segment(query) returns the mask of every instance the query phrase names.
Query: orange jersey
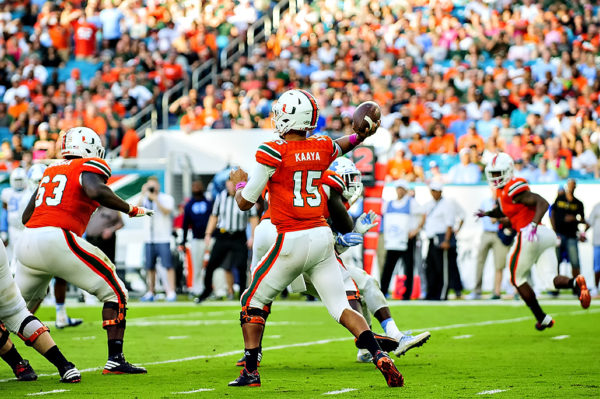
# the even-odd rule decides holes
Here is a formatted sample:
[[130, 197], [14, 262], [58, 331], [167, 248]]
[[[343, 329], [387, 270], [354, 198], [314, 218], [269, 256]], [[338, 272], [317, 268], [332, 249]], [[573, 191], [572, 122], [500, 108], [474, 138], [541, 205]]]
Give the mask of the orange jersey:
[[111, 169], [106, 162], [99, 158], [80, 158], [69, 160], [64, 160], [50, 166], [46, 169], [38, 187], [34, 211], [30, 219], [26, 224], [27, 228], [47, 227], [51, 226], [68, 230], [80, 236], [84, 233], [91, 216], [99, 204], [88, 197], [80, 183], [80, 176], [82, 172], [96, 173], [107, 179], [111, 176]]
[[[335, 172], [331, 170], [326, 170], [322, 179], [322, 184], [337, 192], [340, 194], [342, 194], [346, 187], [342, 177]], [[328, 196], [324, 189], [323, 191], [324, 199], [325, 203], [323, 215], [326, 220], [330, 217], [329, 210], [327, 204]], [[349, 208], [347, 201], [343, 199], [347, 209]]]
[[339, 146], [330, 138], [326, 136], [313, 136], [305, 140], [299, 141], [277, 140], [261, 144], [256, 153], [256, 162], [275, 168], [275, 172], [268, 181], [269, 201], [272, 222], [276, 227], [279, 233], [303, 230], [328, 225], [323, 215], [326, 201], [323, 197], [321, 180], [330, 164], [341, 152]]
[[513, 201], [514, 197], [518, 194], [530, 190], [527, 181], [522, 178], [513, 178], [503, 187], [497, 189], [497, 196], [500, 207], [503, 214], [508, 217], [513, 228], [518, 231], [531, 223], [535, 215], [535, 208], [531, 208]]

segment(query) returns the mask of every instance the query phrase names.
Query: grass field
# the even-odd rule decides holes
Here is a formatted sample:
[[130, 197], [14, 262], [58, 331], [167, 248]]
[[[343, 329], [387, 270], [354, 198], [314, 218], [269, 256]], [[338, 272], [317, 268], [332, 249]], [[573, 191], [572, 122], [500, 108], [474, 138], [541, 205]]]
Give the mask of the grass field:
[[[594, 306], [583, 312], [577, 301], [545, 301], [542, 306], [557, 320], [554, 328], [541, 332], [536, 331], [531, 313], [522, 303], [514, 301], [482, 302], [451, 301], [443, 304], [423, 303], [392, 303], [392, 312], [401, 329], [412, 329], [415, 333], [427, 329], [433, 333], [429, 343], [394, 361], [405, 377], [405, 388], [390, 389], [373, 365], [355, 363], [356, 351], [348, 333], [331, 319], [321, 304], [286, 301], [276, 302], [265, 333], [263, 362], [260, 368], [262, 383], [261, 388], [229, 388], [226, 383], [236, 378], [239, 370], [235, 365], [243, 347], [238, 319], [239, 306], [235, 303], [207, 303], [198, 307], [192, 303], [160, 304], [130, 303], [125, 345], [126, 357], [133, 363], [146, 366], [149, 374], [138, 376], [103, 376], [100, 370], [106, 360], [105, 335], [99, 324], [100, 306], [71, 306], [70, 316], [85, 318], [84, 324], [76, 328], [61, 330], [52, 329], [53, 336], [67, 357], [83, 371], [81, 384], [60, 384], [54, 368], [42, 357], [16, 339], [19, 350], [41, 376], [37, 382], [16, 382], [7, 364], [0, 364], [0, 398], [28, 397], [33, 394], [50, 397], [105, 398], [156, 398], [179, 397], [232, 398], [315, 398], [320, 397], [361, 398], [464, 398], [483, 397], [512, 398], [600, 398], [600, 309]], [[37, 314], [43, 320], [54, 320], [54, 308], [44, 307]]]

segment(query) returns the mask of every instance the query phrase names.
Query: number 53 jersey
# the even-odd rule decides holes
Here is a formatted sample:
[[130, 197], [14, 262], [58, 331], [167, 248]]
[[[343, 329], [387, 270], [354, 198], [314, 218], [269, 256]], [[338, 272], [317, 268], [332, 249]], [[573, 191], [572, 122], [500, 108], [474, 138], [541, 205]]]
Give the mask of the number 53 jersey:
[[35, 209], [30, 219], [26, 224], [27, 228], [48, 227], [56, 227], [68, 230], [80, 236], [84, 233], [91, 215], [100, 204], [87, 196], [81, 184], [81, 176], [83, 172], [88, 172], [98, 174], [106, 180], [111, 176], [111, 169], [103, 159], [97, 158], [79, 158], [77, 159], [59, 161], [46, 169], [38, 187], [35, 202]]

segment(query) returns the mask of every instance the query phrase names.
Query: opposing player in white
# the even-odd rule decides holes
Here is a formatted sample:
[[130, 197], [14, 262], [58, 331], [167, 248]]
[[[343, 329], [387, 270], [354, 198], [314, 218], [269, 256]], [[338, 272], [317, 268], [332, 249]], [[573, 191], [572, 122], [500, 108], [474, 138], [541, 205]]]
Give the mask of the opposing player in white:
[[[408, 350], [423, 345], [429, 338], [431, 334], [427, 331], [415, 336], [402, 333], [398, 328], [392, 316], [386, 299], [380, 288], [376, 278], [367, 273], [364, 269], [346, 264], [346, 268], [361, 293], [361, 301], [368, 312], [362, 312], [370, 325], [370, 313], [377, 319], [388, 336], [398, 340], [399, 346], [392, 352], [398, 356], [405, 354]], [[348, 207], [352, 206], [362, 194], [363, 188], [360, 172], [349, 158], [340, 157], [333, 162], [330, 169], [337, 173], [344, 181], [346, 188], [342, 194], [348, 202]], [[355, 225], [355, 231], [363, 235], [373, 227], [371, 223], [375, 221], [361, 215]], [[367, 362], [371, 361], [369, 353], [361, 349], [356, 360], [360, 362]], [[341, 254], [347, 249], [341, 246], [336, 246], [336, 250]]]
[[75, 383], [81, 381], [81, 375], [75, 366], [66, 359], [56, 345], [49, 333], [49, 329], [27, 310], [26, 304], [12, 276], [9, 266], [6, 252], [3, 246], [0, 246], [0, 356], [12, 369], [17, 379], [21, 381], [29, 381], [36, 380], [37, 376], [27, 360], [23, 359], [16, 349], [9, 337], [9, 331], [17, 335], [29, 346], [33, 346], [36, 350], [57, 367], [61, 378], [60, 382]]
[[11, 259], [14, 257], [14, 249], [17, 242], [24, 227], [21, 221], [22, 210], [20, 206], [22, 202], [28, 202], [32, 192], [28, 190], [27, 172], [20, 167], [13, 170], [10, 175], [10, 187], [3, 189], [1, 196], [3, 209], [6, 211], [7, 221], [6, 231], [2, 231], [3, 239], [7, 245], [8, 258]]

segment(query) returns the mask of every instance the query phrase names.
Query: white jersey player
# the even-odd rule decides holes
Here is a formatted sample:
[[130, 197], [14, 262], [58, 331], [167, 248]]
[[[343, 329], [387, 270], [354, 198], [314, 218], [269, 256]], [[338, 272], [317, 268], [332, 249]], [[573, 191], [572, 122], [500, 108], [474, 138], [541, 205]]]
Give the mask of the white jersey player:
[[7, 213], [7, 238], [8, 242], [7, 249], [8, 255], [10, 260], [14, 255], [14, 246], [18, 241], [20, 234], [24, 228], [21, 218], [22, 213], [21, 202], [27, 202], [31, 196], [32, 191], [27, 190], [28, 186], [27, 179], [27, 173], [24, 169], [19, 167], [13, 170], [10, 175], [10, 186], [2, 191], [1, 196], [3, 207]]

